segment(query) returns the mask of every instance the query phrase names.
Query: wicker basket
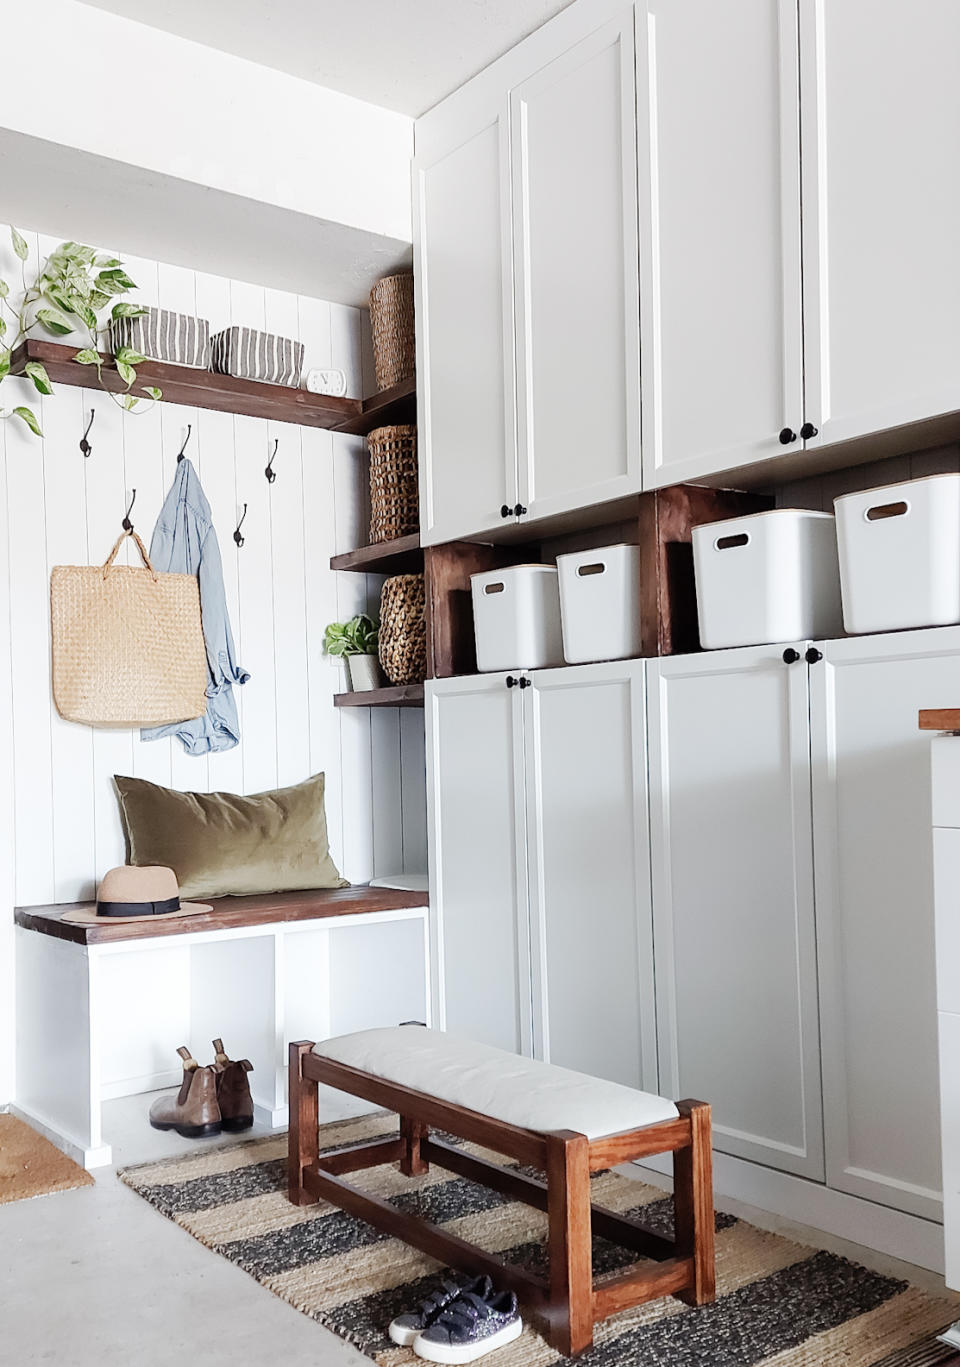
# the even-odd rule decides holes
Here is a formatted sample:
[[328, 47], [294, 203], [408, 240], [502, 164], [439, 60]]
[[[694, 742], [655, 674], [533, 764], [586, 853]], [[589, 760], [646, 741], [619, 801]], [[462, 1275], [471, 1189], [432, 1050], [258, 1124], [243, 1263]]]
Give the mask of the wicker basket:
[[387, 578], [382, 587], [380, 611], [379, 650], [380, 663], [388, 679], [395, 685], [421, 683], [427, 674], [425, 611], [425, 583], [423, 574], [408, 574]]
[[419, 495], [416, 438], [416, 425], [393, 425], [375, 429], [368, 435], [370, 492], [371, 509], [369, 539], [371, 544], [389, 541], [417, 532], [419, 526]]
[[383, 390], [413, 377], [415, 373], [415, 340], [413, 276], [408, 273], [382, 278], [372, 289], [370, 295], [370, 313], [376, 376], [379, 389]]

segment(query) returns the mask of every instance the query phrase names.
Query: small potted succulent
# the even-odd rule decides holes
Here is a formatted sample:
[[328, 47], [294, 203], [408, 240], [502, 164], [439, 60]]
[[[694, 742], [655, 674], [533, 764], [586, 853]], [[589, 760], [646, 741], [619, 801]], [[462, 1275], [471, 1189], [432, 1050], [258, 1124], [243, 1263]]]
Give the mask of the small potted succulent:
[[368, 691], [382, 687], [383, 683], [378, 657], [378, 624], [367, 614], [359, 614], [345, 623], [331, 623], [326, 627], [324, 635], [324, 649], [332, 656], [343, 658], [348, 666], [351, 691]]

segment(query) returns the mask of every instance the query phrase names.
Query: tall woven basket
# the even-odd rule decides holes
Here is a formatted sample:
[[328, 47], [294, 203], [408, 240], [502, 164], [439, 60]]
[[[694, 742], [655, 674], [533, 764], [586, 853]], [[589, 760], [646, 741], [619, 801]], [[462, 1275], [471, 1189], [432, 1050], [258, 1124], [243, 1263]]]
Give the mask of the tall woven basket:
[[415, 340], [413, 276], [408, 273], [382, 278], [372, 289], [370, 295], [370, 311], [373, 349], [378, 389], [385, 389], [413, 377], [415, 373]]
[[385, 579], [381, 594], [379, 644], [380, 663], [388, 679], [395, 685], [420, 683], [425, 680], [427, 671], [425, 615], [425, 583], [423, 574], [406, 574]]
[[371, 544], [393, 540], [417, 532], [419, 525], [419, 494], [417, 460], [416, 425], [393, 425], [376, 428], [368, 436], [371, 515], [369, 539]]

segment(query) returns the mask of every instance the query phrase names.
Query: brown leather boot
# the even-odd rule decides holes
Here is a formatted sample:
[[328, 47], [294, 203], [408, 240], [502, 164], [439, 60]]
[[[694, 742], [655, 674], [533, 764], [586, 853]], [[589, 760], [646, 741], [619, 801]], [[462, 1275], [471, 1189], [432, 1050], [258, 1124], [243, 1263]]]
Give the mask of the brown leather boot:
[[239, 1132], [252, 1127], [254, 1119], [254, 1108], [247, 1074], [253, 1070], [253, 1066], [247, 1058], [232, 1062], [224, 1051], [222, 1039], [213, 1040], [215, 1059], [213, 1067], [216, 1075], [217, 1096], [220, 1108], [223, 1131]]
[[195, 1138], [219, 1135], [222, 1129], [220, 1108], [217, 1098], [217, 1075], [213, 1067], [200, 1067], [190, 1054], [189, 1050], [184, 1046], [177, 1051], [183, 1061], [183, 1080], [178, 1095], [160, 1097], [150, 1106], [149, 1119], [151, 1126], [159, 1130], [176, 1130], [182, 1137]]

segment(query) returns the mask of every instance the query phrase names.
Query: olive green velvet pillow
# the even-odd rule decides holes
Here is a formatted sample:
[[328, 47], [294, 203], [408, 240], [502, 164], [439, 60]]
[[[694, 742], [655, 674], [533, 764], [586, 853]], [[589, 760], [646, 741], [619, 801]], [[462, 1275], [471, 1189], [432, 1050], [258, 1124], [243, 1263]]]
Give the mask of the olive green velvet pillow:
[[132, 777], [114, 776], [127, 844], [127, 862], [133, 865], [164, 865], [175, 869], [183, 899], [350, 886], [341, 878], [329, 854], [324, 804], [325, 775], [319, 774], [297, 785], [248, 796], [226, 793], [180, 792]]

